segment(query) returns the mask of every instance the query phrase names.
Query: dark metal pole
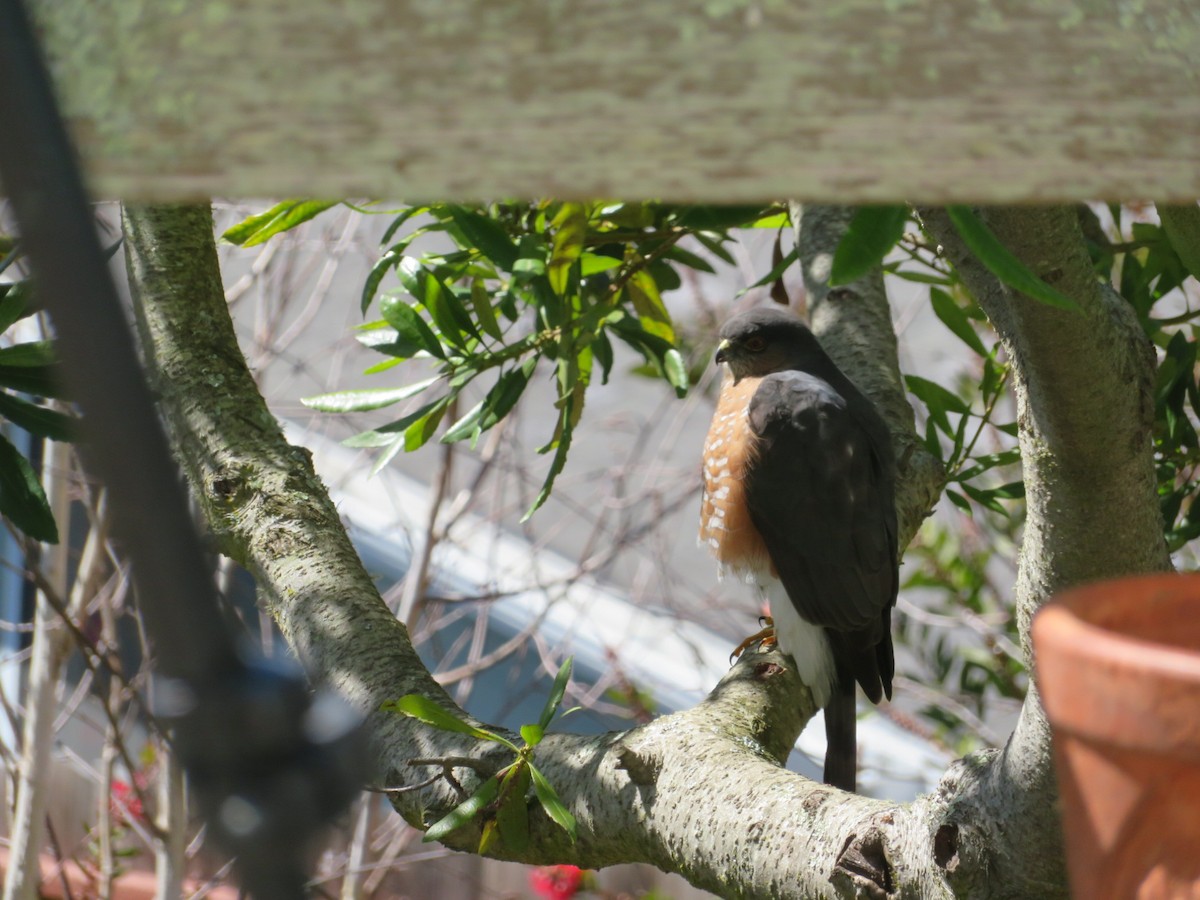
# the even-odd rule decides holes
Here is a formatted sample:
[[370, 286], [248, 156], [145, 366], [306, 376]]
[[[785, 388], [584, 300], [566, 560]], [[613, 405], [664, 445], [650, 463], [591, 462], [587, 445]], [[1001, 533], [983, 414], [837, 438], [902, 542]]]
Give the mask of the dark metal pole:
[[0, 0], [0, 119], [6, 127], [0, 139], [0, 181], [10, 198], [36, 279], [36, 288], [54, 323], [66, 387], [81, 411], [88, 466], [108, 488], [112, 529], [131, 561], [140, 610], [152, 641], [156, 671], [168, 677], [159, 690], [170, 698], [162, 712], [175, 729], [175, 742], [207, 819], [228, 850], [238, 856], [243, 885], [258, 898], [303, 897], [305, 841], [354, 794], [358, 756], [351, 718], [327, 703], [312, 705], [304, 683], [295, 673], [241, 660], [219, 614], [211, 574], [193, 529], [184, 491], [137, 360], [134, 345], [100, 247], [83, 182], [27, 17], [20, 0]]

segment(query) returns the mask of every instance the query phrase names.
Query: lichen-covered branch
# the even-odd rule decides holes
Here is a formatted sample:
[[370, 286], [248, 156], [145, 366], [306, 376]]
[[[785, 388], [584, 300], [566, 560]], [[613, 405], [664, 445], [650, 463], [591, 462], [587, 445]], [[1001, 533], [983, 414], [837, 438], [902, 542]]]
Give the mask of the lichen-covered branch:
[[[376, 712], [382, 702], [415, 691], [446, 699], [419, 661], [403, 627], [387, 609], [357, 555], [306, 450], [289, 445], [259, 393], [240, 352], [224, 300], [208, 205], [124, 208], [123, 213], [126, 254], [135, 315], [152, 384], [159, 397], [172, 446], [201, 505], [217, 548], [253, 572], [265, 603], [311, 678], [336, 690], [371, 720], [371, 733], [380, 758], [400, 731], [396, 717]], [[412, 755], [427, 755], [430, 746]]]

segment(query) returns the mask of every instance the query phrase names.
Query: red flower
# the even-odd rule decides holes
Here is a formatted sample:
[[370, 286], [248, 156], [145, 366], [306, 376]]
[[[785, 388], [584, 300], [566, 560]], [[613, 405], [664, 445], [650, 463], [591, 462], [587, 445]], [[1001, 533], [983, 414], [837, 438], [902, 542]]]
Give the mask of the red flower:
[[577, 894], [583, 881], [584, 871], [575, 865], [557, 865], [537, 868], [530, 872], [529, 879], [531, 887], [535, 893], [547, 900], [568, 900]]
[[114, 779], [111, 785], [110, 805], [111, 813], [116, 821], [123, 822], [130, 818], [135, 818], [143, 822], [148, 821], [140, 797], [130, 784], [122, 780]]

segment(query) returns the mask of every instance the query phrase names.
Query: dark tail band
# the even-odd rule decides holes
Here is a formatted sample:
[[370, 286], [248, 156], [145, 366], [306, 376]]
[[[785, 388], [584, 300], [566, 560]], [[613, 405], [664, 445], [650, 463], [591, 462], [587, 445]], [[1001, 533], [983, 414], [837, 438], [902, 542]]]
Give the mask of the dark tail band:
[[832, 786], [852, 792], [856, 790], [857, 757], [856, 734], [856, 686], [854, 678], [840, 678], [832, 696], [824, 711], [824, 719], [827, 736], [827, 747], [825, 759], [823, 780]]

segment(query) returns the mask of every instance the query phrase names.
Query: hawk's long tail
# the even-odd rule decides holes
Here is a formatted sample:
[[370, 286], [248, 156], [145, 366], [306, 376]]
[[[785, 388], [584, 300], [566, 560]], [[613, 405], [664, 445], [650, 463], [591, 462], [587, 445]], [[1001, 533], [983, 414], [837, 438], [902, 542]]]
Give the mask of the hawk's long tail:
[[827, 737], [827, 743], [823, 779], [825, 783], [853, 793], [856, 789], [857, 756], [856, 737], [856, 685], [854, 677], [839, 677], [831, 697], [824, 710], [824, 719]]

